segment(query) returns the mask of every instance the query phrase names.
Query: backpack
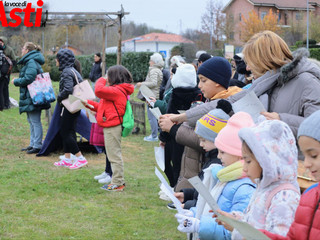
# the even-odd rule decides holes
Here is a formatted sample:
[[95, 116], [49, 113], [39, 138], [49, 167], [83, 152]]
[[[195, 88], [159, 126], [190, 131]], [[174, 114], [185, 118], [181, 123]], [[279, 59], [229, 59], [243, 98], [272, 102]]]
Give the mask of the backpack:
[[272, 198], [279, 192], [283, 190], [292, 190], [300, 194], [294, 185], [290, 183], [286, 183], [282, 184], [274, 188], [269, 194], [266, 200], [265, 205], [265, 209], [269, 209], [271, 205]]
[[[123, 117], [123, 121], [121, 123], [121, 119], [117, 109], [113, 101], [113, 104], [117, 112], [120, 122], [122, 126], [122, 137], [125, 137], [129, 135], [132, 131], [134, 127], [134, 118], [131, 105], [129, 100], [127, 98], [126, 108], [125, 113]], [[121, 92], [125, 94], [126, 98], [127, 96], [122, 90], [118, 88]]]
[[9, 74], [11, 70], [13, 65], [11, 60], [2, 52], [0, 52], [0, 70], [1, 76], [5, 76]]

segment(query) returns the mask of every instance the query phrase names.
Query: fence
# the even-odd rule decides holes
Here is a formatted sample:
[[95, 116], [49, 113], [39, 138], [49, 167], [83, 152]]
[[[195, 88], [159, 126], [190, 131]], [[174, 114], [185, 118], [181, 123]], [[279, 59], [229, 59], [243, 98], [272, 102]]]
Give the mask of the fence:
[[140, 131], [136, 129], [140, 129], [139, 125], [141, 124], [143, 127], [143, 133], [145, 136], [146, 132], [146, 125], [145, 108], [145, 103], [143, 102], [136, 102], [132, 100], [130, 102], [132, 107], [134, 118], [135, 123], [135, 127], [134, 132], [137, 133]]

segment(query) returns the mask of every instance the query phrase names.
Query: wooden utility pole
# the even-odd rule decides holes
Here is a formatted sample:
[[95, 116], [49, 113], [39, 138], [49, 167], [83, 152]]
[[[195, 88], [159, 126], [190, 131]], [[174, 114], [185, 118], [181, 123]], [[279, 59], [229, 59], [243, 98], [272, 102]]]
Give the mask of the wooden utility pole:
[[106, 50], [105, 51], [106, 47], [106, 38], [107, 24], [105, 24], [107, 23], [103, 24], [103, 32], [102, 36], [103, 34], [102, 38], [103, 36], [102, 51], [102, 77], [104, 77], [106, 69], [106, 63], [105, 59], [106, 53], [105, 54]]
[[117, 65], [120, 65], [121, 63], [121, 54], [122, 38], [122, 19], [125, 13], [124, 12], [123, 6], [121, 4], [121, 11], [119, 11], [117, 15], [118, 15], [119, 26], [118, 29], [118, 40], [117, 57]]

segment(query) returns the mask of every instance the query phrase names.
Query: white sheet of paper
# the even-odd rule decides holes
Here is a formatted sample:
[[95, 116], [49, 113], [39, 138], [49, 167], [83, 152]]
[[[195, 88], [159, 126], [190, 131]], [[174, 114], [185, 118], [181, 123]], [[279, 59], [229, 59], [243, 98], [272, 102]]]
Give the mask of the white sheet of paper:
[[140, 91], [142, 95], [146, 98], [150, 98], [151, 97], [156, 98], [155, 94], [151, 91], [153, 90], [150, 90], [150, 88], [142, 84], [140, 88]]
[[[80, 101], [84, 99], [82, 99], [77, 97], [71, 94], [68, 96], [69, 101], [72, 103], [78, 100], [80, 100]], [[93, 108], [95, 107], [90, 104], [87, 104], [87, 106], [91, 107], [89, 108]], [[83, 109], [87, 108], [82, 104], [83, 106], [83, 108], [81, 107]]]
[[257, 120], [261, 112], [266, 111], [263, 105], [256, 95], [253, 91], [249, 91], [245, 96], [234, 103], [232, 105], [233, 111], [236, 113], [241, 111], [249, 113], [255, 122], [257, 122]]
[[173, 194], [173, 192], [171, 188], [163, 176], [157, 168], [156, 166], [155, 168], [155, 173], [156, 175], [164, 186]]
[[219, 214], [218, 219], [232, 226], [236, 229], [237, 229], [244, 239], [249, 240], [257, 240], [255, 239], [264, 240], [269, 240], [269, 238], [261, 232], [249, 224], [248, 223], [237, 220], [221, 215], [220, 216]]
[[154, 147], [155, 157], [157, 163], [159, 167], [163, 172], [165, 168], [164, 149], [163, 147]]
[[158, 107], [156, 108], [149, 108], [150, 112], [155, 116], [158, 121], [160, 119], [158, 118], [162, 115]]
[[176, 110], [180, 113], [179, 114], [185, 113], [187, 111], [185, 110]]
[[175, 206], [177, 210], [180, 214], [183, 214], [183, 210], [181, 206], [181, 202], [172, 194], [174, 193], [171, 193], [162, 183], [160, 187], [161, 189], [161, 190], [165, 192], [167, 196], [171, 199]]
[[210, 194], [208, 190], [202, 182], [198, 176], [196, 176], [189, 179], [188, 180], [192, 185], [206, 201], [211, 208], [216, 214], [218, 209], [219, 211], [220, 209], [217, 203], [213, 198], [211, 194]]
[[89, 117], [89, 121], [92, 123], [97, 123], [97, 121], [95, 117], [91, 112], [90, 110], [86, 108], [86, 111]]

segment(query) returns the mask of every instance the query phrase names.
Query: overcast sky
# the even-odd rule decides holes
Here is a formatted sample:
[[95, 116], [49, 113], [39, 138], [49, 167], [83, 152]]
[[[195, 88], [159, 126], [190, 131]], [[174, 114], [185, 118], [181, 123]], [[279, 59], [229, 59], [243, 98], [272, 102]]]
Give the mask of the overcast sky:
[[[145, 23], [151, 27], [163, 29], [178, 34], [188, 28], [197, 29], [201, 28], [201, 17], [205, 10], [208, 0], [129, 0], [43, 0], [47, 7], [48, 11], [77, 11], [81, 12], [95, 11], [110, 12], [119, 11], [121, 8], [121, 3], [126, 12], [131, 12], [125, 18], [126, 21], [133, 21], [136, 23]], [[26, 2], [36, 3], [36, 0], [30, 0]], [[13, 0], [6, 0], [9, 2], [18, 2]], [[220, 0], [223, 2], [228, 2], [228, 0]]]

